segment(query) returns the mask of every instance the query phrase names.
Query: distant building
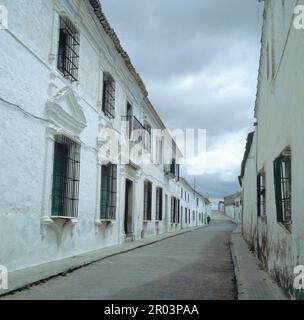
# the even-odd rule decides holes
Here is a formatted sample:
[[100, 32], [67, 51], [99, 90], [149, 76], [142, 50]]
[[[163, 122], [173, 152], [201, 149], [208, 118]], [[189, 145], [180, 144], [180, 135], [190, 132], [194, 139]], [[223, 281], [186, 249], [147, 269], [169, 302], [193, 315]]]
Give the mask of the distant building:
[[223, 201], [219, 201], [218, 206], [218, 212], [223, 213], [224, 213], [225, 207], [225, 206]]
[[202, 225], [206, 224], [206, 218], [209, 212], [209, 200], [195, 190], [190, 184], [187, 180], [181, 177], [179, 181], [180, 191], [180, 198], [181, 222], [181, 227], [184, 228]]
[[229, 217], [236, 223], [240, 223], [242, 218], [241, 215], [242, 210], [241, 209], [241, 193], [239, 192], [236, 193], [228, 196], [224, 198], [224, 213]]

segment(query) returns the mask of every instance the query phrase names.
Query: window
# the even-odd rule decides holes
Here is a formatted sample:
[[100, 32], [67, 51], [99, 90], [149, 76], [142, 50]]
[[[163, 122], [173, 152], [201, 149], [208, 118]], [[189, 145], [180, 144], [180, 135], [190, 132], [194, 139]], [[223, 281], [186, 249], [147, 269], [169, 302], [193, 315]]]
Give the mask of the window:
[[185, 210], [185, 222], [186, 224], [188, 219], [187, 218], [188, 213], [188, 209], [186, 207]]
[[274, 173], [275, 193], [277, 216], [277, 221], [289, 226], [292, 222], [291, 199], [291, 152], [288, 147], [274, 162]]
[[195, 218], [195, 212], [193, 210], [192, 215], [192, 219], [194, 222]]
[[152, 147], [151, 148], [152, 144], [152, 128], [150, 124], [146, 122], [144, 124], [144, 129], [146, 130], [145, 135], [145, 150], [151, 153]]
[[181, 198], [183, 198], [183, 188], [181, 188]]
[[171, 217], [172, 223], [179, 223], [180, 221], [180, 200], [175, 197], [171, 197]]
[[59, 38], [58, 59], [57, 66], [59, 71], [68, 79], [72, 81], [77, 81], [78, 79], [79, 50], [80, 39], [79, 32], [70, 20], [66, 17], [60, 17], [60, 29]]
[[176, 164], [176, 181], [179, 181], [180, 179], [180, 164]]
[[151, 221], [151, 216], [152, 198], [152, 183], [149, 181], [145, 181], [144, 184], [144, 220], [147, 221]]
[[199, 204], [199, 198], [197, 198], [196, 205], [197, 207]]
[[159, 187], [157, 188], [156, 189], [156, 220], [161, 221], [162, 219], [162, 211], [163, 195], [163, 189]]
[[156, 147], [157, 153], [157, 164], [158, 164], [162, 165], [163, 163], [163, 141], [161, 138], [157, 140], [157, 149]]
[[103, 100], [102, 109], [106, 116], [110, 118], [115, 118], [115, 82], [111, 75], [109, 73], [105, 72], [103, 78]]
[[64, 136], [57, 136], [55, 139], [54, 155], [53, 174], [52, 199], [52, 208], [51, 212], [52, 216], [63, 217], [69, 217], [76, 218], [78, 214], [79, 187], [80, 167], [80, 145]]
[[266, 214], [266, 198], [265, 179], [265, 174], [263, 170], [262, 172], [258, 174], [257, 179], [257, 212], [258, 216], [265, 216]]
[[103, 165], [101, 168], [101, 179], [100, 212], [100, 218], [105, 219], [114, 220], [116, 215], [116, 207], [117, 185], [117, 166], [109, 163], [108, 165]]

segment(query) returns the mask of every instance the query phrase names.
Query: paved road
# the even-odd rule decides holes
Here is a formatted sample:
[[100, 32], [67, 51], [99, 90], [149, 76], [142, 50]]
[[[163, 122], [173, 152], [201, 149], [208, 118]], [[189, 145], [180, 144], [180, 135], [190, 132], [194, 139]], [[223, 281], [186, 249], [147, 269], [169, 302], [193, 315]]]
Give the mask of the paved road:
[[126, 253], [111, 257], [63, 276], [55, 278], [45, 283], [37, 285], [27, 290], [3, 298], [6, 299], [118, 299], [138, 299], [142, 300], [167, 299], [193, 299], [197, 300], [210, 299], [222, 299], [229, 300], [235, 298], [234, 272], [228, 244], [231, 231], [236, 227], [230, 221], [213, 221], [209, 227], [190, 232]]

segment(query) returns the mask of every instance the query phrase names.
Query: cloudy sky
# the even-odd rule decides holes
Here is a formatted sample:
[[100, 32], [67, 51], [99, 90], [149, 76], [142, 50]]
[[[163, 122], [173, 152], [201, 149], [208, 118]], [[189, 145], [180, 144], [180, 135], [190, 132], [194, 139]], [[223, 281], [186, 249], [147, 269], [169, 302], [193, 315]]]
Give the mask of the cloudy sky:
[[244, 151], [247, 133], [252, 129], [253, 119], [253, 109], [255, 100], [262, 20], [262, 4], [255, 0], [102, 0], [103, 9], [111, 24], [117, 33], [125, 50], [129, 53], [132, 62], [143, 79], [149, 92], [149, 98], [169, 129], [203, 128], [207, 130], [207, 152], [205, 165], [206, 173], [201, 175], [202, 160], [199, 156], [184, 174], [188, 176], [188, 181], [193, 182], [193, 175], [199, 174], [196, 179], [197, 189], [211, 198], [219, 199], [239, 189], [237, 178]]

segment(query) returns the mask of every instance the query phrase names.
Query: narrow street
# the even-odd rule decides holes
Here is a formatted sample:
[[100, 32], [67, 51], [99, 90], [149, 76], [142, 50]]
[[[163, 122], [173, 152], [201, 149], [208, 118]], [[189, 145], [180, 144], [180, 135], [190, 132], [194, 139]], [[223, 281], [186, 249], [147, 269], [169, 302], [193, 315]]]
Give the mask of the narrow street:
[[231, 300], [236, 298], [236, 291], [234, 279], [234, 272], [229, 245], [230, 234], [236, 226], [229, 221], [221, 220], [212, 221], [209, 227], [186, 233], [158, 242], [154, 244], [112, 257], [75, 271], [65, 276], [58, 277], [24, 291], [6, 297], [2, 299], [19, 299], [23, 300], [42, 299], [52, 300], [57, 299], [61, 300], [66, 299], [142, 299], [146, 300], [163, 299], [201, 299], [220, 299]]

